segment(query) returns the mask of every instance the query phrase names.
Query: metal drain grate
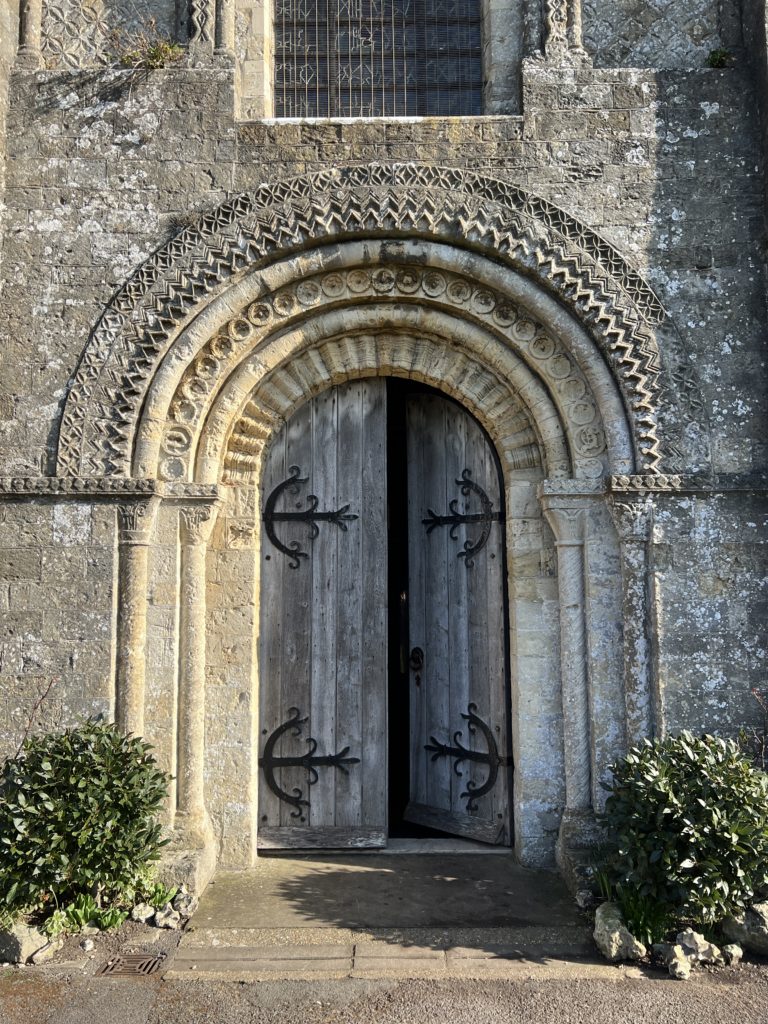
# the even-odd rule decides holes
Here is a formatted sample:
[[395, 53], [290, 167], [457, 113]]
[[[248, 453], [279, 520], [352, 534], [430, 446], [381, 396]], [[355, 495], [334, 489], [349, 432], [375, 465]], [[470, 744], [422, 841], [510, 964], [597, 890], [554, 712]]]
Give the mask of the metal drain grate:
[[166, 954], [154, 954], [139, 953], [117, 955], [111, 958], [97, 973], [98, 975], [121, 976], [147, 976], [156, 972], [166, 959]]

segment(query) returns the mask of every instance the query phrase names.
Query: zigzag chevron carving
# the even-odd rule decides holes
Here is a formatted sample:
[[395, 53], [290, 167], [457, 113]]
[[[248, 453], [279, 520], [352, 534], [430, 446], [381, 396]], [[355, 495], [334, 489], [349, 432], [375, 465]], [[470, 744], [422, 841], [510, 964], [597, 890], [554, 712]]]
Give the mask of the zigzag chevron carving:
[[618, 378], [632, 414], [641, 471], [658, 472], [662, 457], [657, 432], [660, 360], [654, 329], [666, 316], [653, 290], [612, 246], [562, 210], [516, 186], [471, 171], [413, 164], [374, 164], [320, 172], [272, 183], [226, 202], [158, 250], [136, 272], [106, 310], [87, 345], [67, 400], [61, 424], [57, 472], [63, 476], [130, 475], [132, 439], [146, 388], [172, 336], [208, 295], [252, 266], [327, 239], [362, 234], [421, 236], [485, 251], [533, 277], [562, 300], [590, 330]]

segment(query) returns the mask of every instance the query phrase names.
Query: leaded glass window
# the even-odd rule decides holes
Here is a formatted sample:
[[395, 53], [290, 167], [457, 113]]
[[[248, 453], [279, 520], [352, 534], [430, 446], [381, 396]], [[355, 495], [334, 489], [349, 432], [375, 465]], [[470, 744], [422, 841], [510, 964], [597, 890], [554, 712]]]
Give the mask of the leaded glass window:
[[482, 114], [482, 72], [480, 0], [275, 0], [275, 105], [277, 117], [457, 116]]

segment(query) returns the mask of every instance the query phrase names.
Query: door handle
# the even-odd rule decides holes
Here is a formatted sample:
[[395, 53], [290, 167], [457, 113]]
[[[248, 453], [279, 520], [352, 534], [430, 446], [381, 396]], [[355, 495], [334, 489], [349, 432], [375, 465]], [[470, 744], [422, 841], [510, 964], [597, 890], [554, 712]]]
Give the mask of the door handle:
[[416, 686], [420, 686], [421, 682], [421, 671], [424, 665], [424, 651], [418, 646], [412, 649], [410, 653], [409, 664], [410, 668], [415, 674], [415, 682]]
[[415, 647], [411, 650], [409, 662], [411, 668], [415, 671], [419, 671], [423, 668], [424, 662], [424, 651], [419, 647]]

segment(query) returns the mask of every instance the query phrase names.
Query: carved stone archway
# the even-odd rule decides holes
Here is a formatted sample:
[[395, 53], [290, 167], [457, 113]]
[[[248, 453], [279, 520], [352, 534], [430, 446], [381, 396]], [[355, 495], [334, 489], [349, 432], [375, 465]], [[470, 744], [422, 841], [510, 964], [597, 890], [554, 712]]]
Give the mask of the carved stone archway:
[[559, 208], [508, 183], [469, 171], [408, 164], [359, 166], [320, 172], [263, 186], [220, 206], [155, 253], [111, 302], [86, 349], [69, 393], [61, 425], [57, 469], [59, 475], [131, 475], [131, 445], [149, 382], [182, 328], [227, 288], [278, 259], [356, 236], [430, 239], [464, 251], [482, 253], [538, 283], [542, 294], [555, 296], [585, 328], [618, 382], [634, 435], [636, 472], [658, 472], [663, 458], [657, 431], [660, 357], [654, 331], [665, 315], [657, 296], [617, 250]]
[[274, 184], [228, 202], [159, 250], [111, 302], [84, 353], [67, 401], [60, 434], [58, 471], [61, 478], [151, 483], [122, 516], [116, 706], [124, 728], [142, 732], [145, 691], [143, 656], [137, 641], [147, 614], [147, 554], [158, 496], [177, 508], [180, 525], [178, 729], [179, 769], [177, 845], [195, 866], [197, 885], [211, 867], [214, 838], [204, 802], [205, 568], [215, 510], [243, 489], [256, 511], [263, 450], [276, 429], [297, 405], [331, 384], [368, 375], [410, 375], [459, 398], [486, 428], [499, 449], [508, 490], [520, 472], [538, 472], [539, 494], [531, 519], [545, 516], [555, 538], [558, 576], [565, 803], [563, 843], [589, 824], [598, 781], [589, 669], [596, 613], [589, 608], [588, 541], [597, 534], [622, 551], [625, 607], [624, 668], [609, 685], [624, 696], [620, 733], [633, 740], [653, 730], [653, 702], [644, 587], [646, 535], [638, 535], [631, 492], [621, 503], [619, 538], [606, 526], [611, 480], [630, 490], [666, 485], [659, 435], [659, 356], [654, 331], [665, 315], [651, 289], [613, 248], [562, 211], [514, 186], [469, 172], [411, 165], [375, 165], [325, 172]]

